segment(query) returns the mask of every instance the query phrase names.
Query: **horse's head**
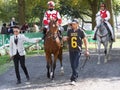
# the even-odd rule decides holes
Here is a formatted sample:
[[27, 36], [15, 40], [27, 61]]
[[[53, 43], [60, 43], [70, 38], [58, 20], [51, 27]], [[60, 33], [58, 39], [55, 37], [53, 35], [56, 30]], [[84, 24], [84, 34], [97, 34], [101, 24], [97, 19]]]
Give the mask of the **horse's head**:
[[96, 24], [98, 28], [102, 23], [103, 23], [102, 18], [100, 15], [97, 15], [95, 21], [96, 19]]
[[58, 27], [57, 20], [59, 19], [53, 20], [54, 19], [50, 20], [49, 27], [50, 32], [56, 33], [58, 31]]

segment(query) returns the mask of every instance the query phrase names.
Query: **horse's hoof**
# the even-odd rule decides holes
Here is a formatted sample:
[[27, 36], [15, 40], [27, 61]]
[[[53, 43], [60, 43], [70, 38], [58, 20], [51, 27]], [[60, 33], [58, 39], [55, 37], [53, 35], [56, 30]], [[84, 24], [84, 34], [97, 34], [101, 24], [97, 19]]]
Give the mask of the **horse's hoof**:
[[64, 71], [61, 71], [61, 75], [64, 75]]
[[109, 55], [108, 60], [111, 60], [111, 57]]
[[50, 80], [50, 75], [51, 74], [47, 73], [47, 76]]
[[50, 76], [46, 76], [49, 78], [50, 80]]
[[107, 63], [107, 59], [105, 59], [104, 63]]
[[53, 76], [53, 72], [50, 73], [50, 77], [52, 80]]
[[53, 78], [52, 77], [51, 81], [53, 84], [55, 82]]
[[101, 62], [97, 62], [98, 66], [100, 63]]

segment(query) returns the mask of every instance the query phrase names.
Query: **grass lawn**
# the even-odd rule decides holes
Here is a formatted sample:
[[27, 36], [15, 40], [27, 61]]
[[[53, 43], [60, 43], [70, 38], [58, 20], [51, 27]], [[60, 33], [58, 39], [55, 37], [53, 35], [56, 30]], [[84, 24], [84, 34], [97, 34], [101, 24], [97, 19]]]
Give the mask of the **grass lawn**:
[[7, 55], [3, 55], [5, 56], [0, 56], [0, 74], [1, 74], [7, 70], [8, 70], [8, 69], [12, 64], [13, 63], [9, 61], [9, 56]]

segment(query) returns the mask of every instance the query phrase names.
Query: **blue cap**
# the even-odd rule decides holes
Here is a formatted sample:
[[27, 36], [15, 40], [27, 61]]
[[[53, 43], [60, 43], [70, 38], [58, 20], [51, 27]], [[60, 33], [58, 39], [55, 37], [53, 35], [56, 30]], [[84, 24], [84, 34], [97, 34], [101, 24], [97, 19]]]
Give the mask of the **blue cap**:
[[77, 23], [78, 24], [79, 23], [78, 19], [74, 19], [73, 18], [72, 23]]

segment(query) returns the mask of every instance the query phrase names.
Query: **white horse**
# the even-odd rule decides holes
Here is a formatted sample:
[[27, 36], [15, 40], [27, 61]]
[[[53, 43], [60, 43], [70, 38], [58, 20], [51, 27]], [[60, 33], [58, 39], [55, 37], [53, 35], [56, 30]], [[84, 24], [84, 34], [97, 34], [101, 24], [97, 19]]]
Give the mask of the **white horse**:
[[98, 60], [97, 64], [100, 64], [100, 56], [101, 52], [100, 54], [101, 46], [102, 43], [104, 47], [104, 49], [105, 56], [104, 63], [107, 63], [107, 60], [110, 60], [110, 55], [109, 55], [112, 48], [113, 41], [112, 43], [110, 33], [107, 29], [105, 23], [101, 17], [100, 15], [98, 16], [96, 16], [96, 21], [97, 27], [96, 25], [97, 29], [96, 35], [98, 47]]

